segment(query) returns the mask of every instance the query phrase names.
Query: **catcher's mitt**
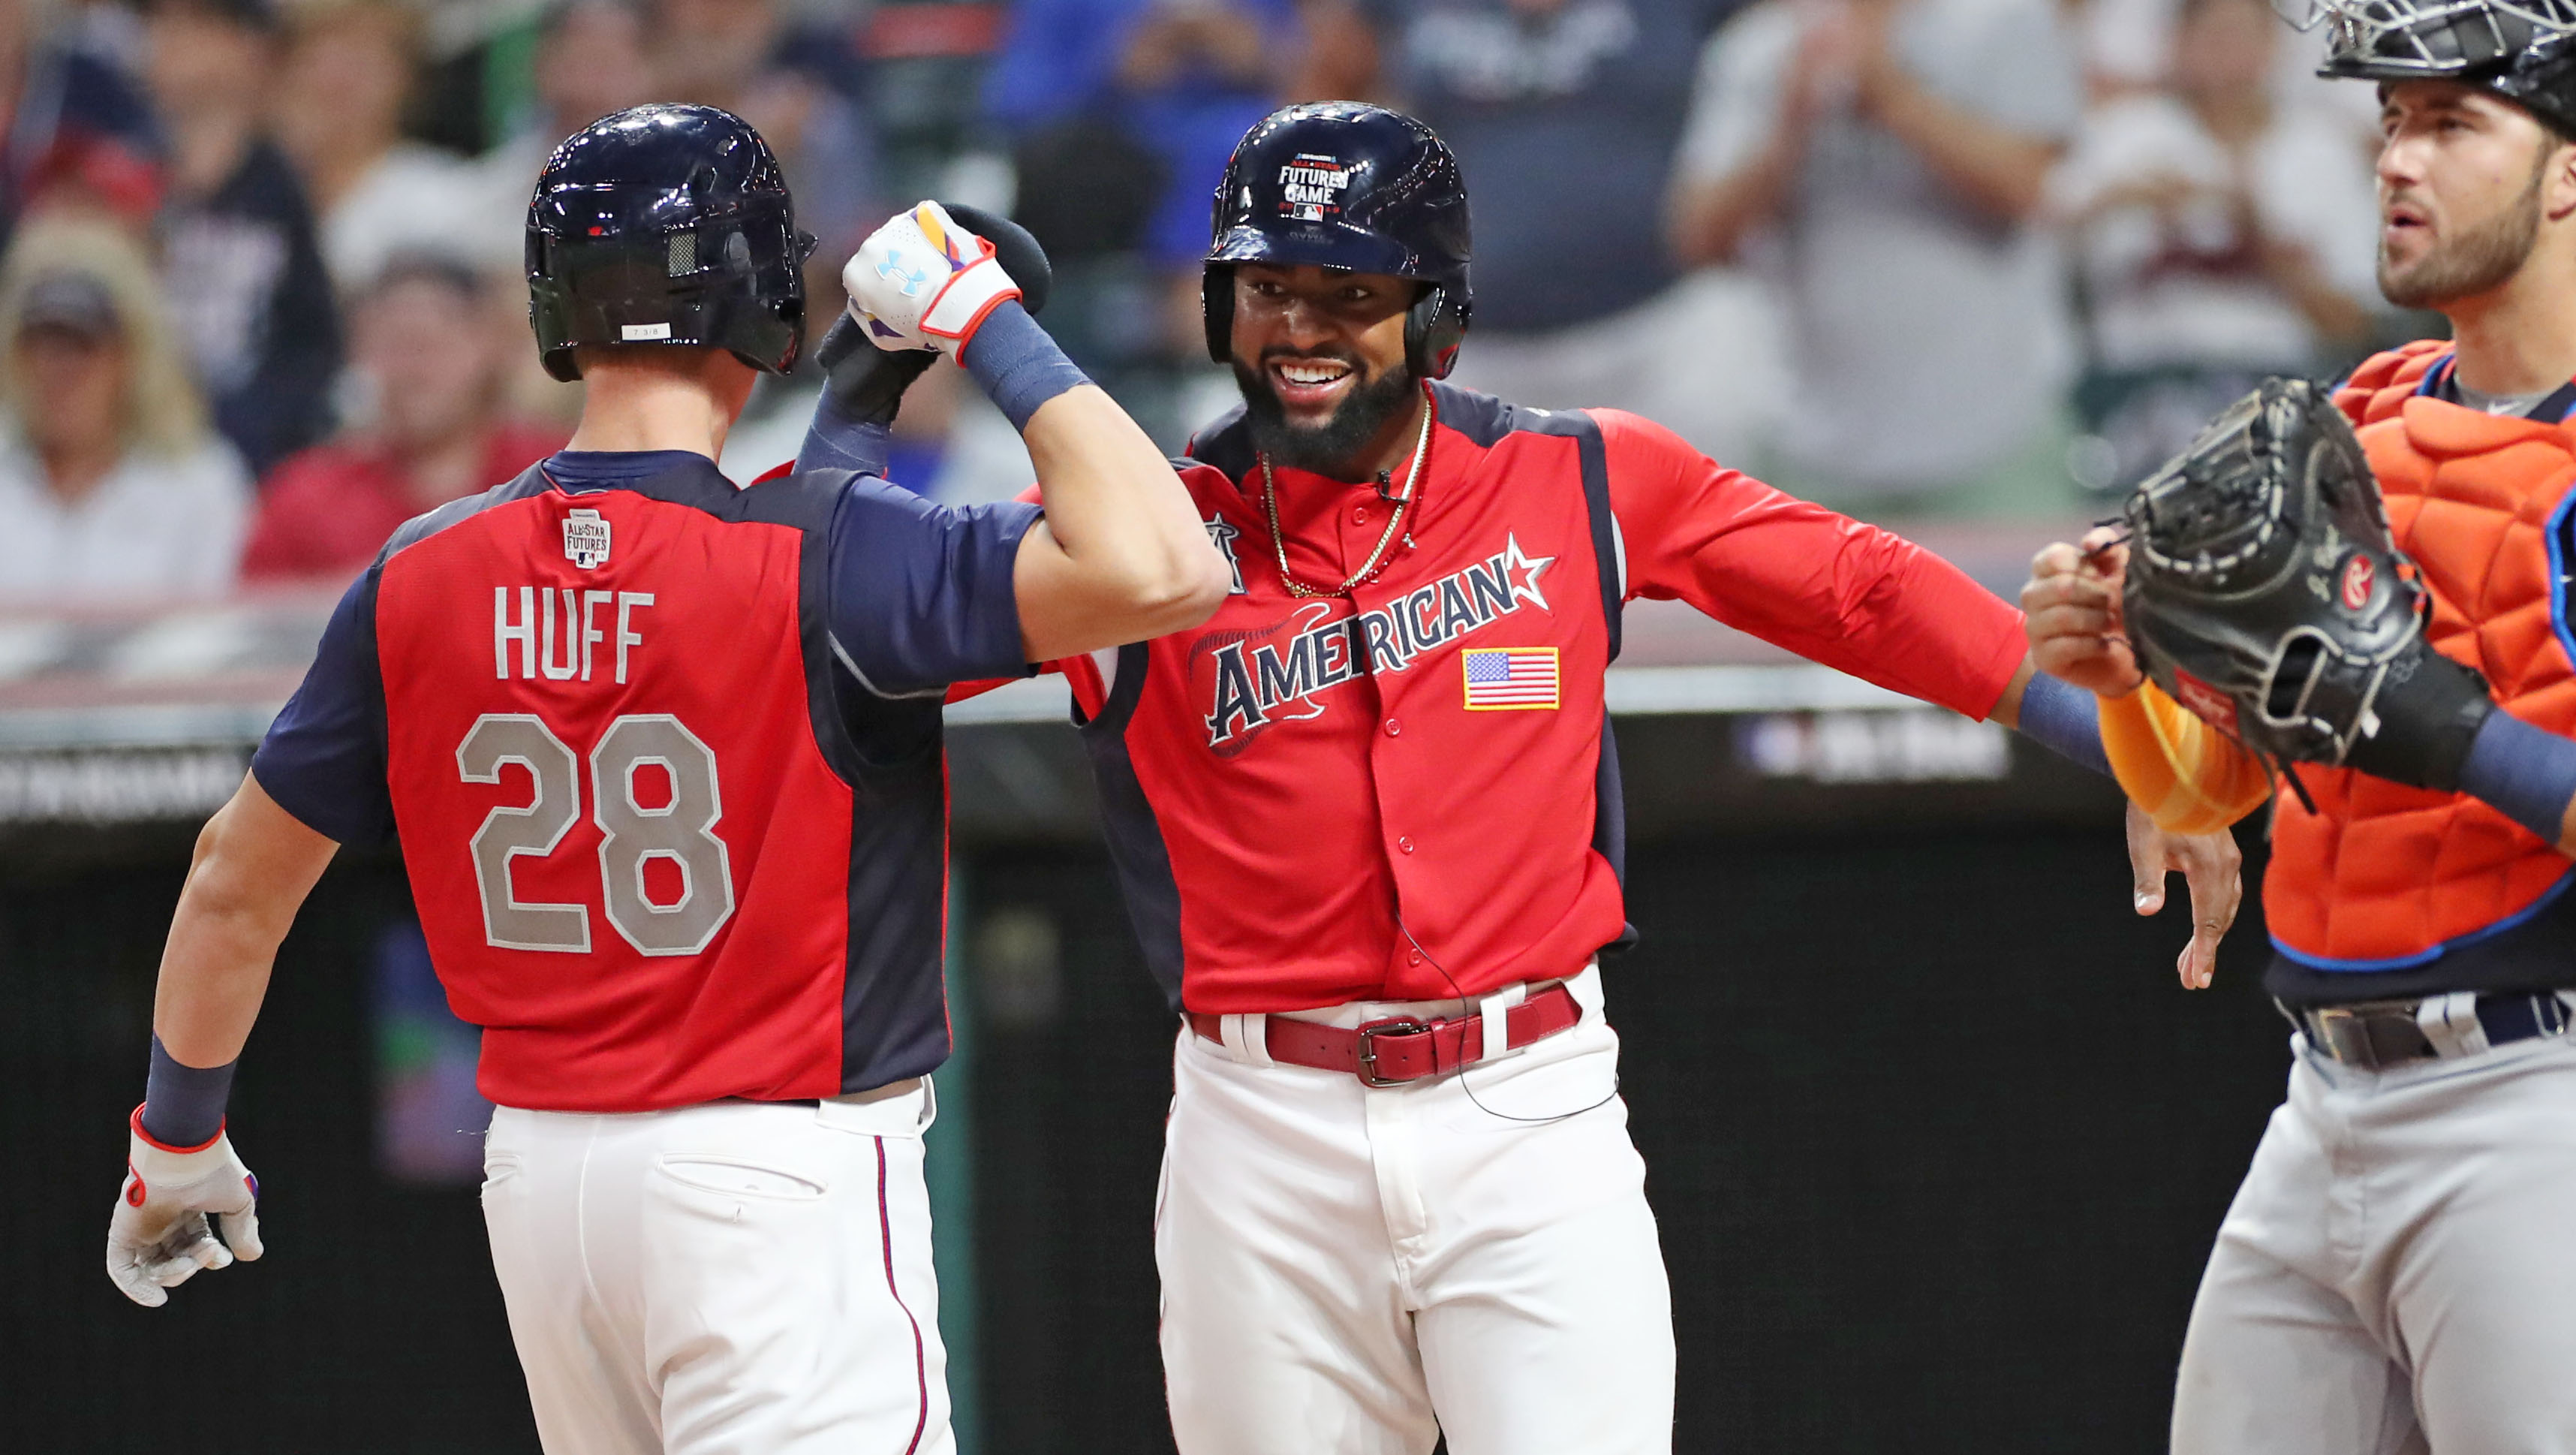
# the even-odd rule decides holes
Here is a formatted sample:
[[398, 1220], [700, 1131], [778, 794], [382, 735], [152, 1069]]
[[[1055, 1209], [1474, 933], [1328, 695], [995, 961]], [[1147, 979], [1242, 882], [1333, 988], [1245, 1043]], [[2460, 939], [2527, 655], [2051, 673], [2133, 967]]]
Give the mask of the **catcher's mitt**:
[[2415, 786], [2452, 790], [2476, 729], [2492, 706], [2482, 677], [2430, 648], [2422, 630], [2431, 606], [2411, 563], [2393, 542], [2363, 448], [2324, 390], [2306, 381], [2274, 379], [2221, 413], [2184, 452], [2137, 487], [2124, 507], [2129, 555], [2122, 602], [2127, 634], [2144, 670], [2171, 697], [2273, 763], [2308, 762], [2344, 765]]

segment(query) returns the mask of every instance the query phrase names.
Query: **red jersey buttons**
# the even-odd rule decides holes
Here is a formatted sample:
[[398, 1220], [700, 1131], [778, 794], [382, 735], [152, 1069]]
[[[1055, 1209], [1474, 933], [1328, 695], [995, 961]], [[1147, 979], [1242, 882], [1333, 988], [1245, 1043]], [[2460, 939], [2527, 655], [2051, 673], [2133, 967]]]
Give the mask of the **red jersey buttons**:
[[1367, 508], [1363, 505], [1353, 507], [1352, 516], [1352, 523], [1356, 526], [1365, 526], [1369, 520], [1369, 514]]
[[1384, 725], [1384, 730], [1389, 737], [1400, 736], [1402, 730], [1400, 722], [1396, 719], [1388, 718]]
[[1400, 852], [1408, 855], [1414, 852], [1414, 844], [1408, 835], [1398, 839], [1397, 846]]
[[1418, 966], [1423, 961], [1423, 953], [1417, 949], [1409, 952], [1407, 961], [1408, 965]]

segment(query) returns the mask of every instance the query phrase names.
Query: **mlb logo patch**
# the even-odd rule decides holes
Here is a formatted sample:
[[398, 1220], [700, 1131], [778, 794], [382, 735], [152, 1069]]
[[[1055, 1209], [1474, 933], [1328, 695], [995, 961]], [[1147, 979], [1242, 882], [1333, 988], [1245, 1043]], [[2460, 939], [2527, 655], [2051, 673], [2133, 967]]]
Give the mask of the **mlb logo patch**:
[[1508, 647], [1463, 649], [1464, 705], [1469, 710], [1556, 710], [1560, 705], [1559, 653], [1557, 648]]
[[589, 570], [603, 564], [609, 557], [611, 545], [611, 525], [595, 509], [574, 509], [569, 512], [563, 523], [564, 549], [567, 558], [580, 569]]

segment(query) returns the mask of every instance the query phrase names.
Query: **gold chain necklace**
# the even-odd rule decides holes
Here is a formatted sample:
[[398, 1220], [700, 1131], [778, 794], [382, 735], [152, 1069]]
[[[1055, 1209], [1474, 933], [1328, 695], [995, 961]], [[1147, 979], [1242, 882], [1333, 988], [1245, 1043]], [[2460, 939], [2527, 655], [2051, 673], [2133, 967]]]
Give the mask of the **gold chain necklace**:
[[1280, 575], [1291, 596], [1298, 599], [1344, 596], [1373, 581], [1386, 568], [1388, 548], [1397, 537], [1414, 498], [1424, 465], [1434, 412], [1432, 397], [1427, 385], [1423, 389], [1423, 415], [1412, 460], [1401, 496], [1394, 497], [1395, 507], [1387, 525], [1359, 572], [1334, 588], [1315, 587], [1297, 578], [1290, 568], [1276, 500], [1275, 481], [1267, 452], [1258, 456], [1264, 490], [1264, 502]]

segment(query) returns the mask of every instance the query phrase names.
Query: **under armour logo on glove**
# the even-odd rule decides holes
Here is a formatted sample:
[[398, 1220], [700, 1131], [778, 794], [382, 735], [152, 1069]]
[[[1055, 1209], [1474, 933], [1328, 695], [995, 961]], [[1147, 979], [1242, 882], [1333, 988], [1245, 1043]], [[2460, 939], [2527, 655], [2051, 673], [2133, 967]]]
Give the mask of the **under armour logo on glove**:
[[879, 276], [896, 283], [906, 297], [917, 297], [928, 276], [925, 270], [907, 267], [902, 256], [897, 254], [879, 263], [877, 269]]
[[956, 353], [998, 304], [1020, 296], [1020, 288], [996, 259], [992, 243], [957, 223], [937, 202], [924, 201], [892, 219], [872, 234], [842, 272], [852, 315], [865, 326], [870, 340], [884, 350], [927, 349]]

